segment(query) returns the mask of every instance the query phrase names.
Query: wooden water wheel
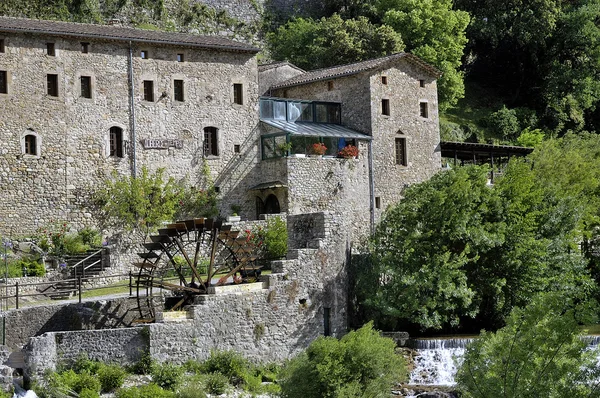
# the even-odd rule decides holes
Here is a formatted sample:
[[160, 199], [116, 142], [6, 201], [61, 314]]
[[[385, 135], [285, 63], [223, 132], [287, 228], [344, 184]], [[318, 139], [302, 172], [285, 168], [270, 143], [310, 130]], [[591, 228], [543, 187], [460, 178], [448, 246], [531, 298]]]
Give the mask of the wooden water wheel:
[[[138, 254], [143, 261], [134, 264], [138, 269], [135, 287], [137, 292], [138, 306], [141, 317], [138, 322], [153, 322], [156, 314], [155, 305], [164, 305], [166, 309], [175, 310], [193, 302], [194, 296], [208, 293], [209, 288], [230, 283], [241, 283], [255, 280], [260, 274], [260, 269], [256, 264], [253, 247], [248, 238], [239, 236], [240, 231], [231, 231], [231, 225], [222, 225], [221, 221], [203, 218], [177, 222], [158, 230], [158, 234], [150, 236], [151, 242], [143, 244], [147, 251]], [[168, 292], [166, 301], [162, 304], [162, 298], [166, 290]]]

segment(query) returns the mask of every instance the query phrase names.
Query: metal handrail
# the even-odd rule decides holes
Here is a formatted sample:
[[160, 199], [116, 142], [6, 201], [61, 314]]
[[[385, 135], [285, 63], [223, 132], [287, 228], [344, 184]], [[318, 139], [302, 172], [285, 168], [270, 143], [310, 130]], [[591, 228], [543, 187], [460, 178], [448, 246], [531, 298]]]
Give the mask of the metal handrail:
[[71, 268], [75, 268], [89, 259], [102, 252], [103, 249], [99, 249], [99, 250], [93, 253], [87, 257], [81, 260], [77, 263], [75, 265], [71, 266]]

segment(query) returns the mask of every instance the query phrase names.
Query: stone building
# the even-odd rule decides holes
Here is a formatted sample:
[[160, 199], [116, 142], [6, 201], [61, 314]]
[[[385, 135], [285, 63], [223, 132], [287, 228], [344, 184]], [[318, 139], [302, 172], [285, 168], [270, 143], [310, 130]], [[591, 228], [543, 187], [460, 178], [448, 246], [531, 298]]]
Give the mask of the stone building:
[[[257, 67], [256, 48], [219, 37], [206, 37], [105, 26], [0, 17], [0, 137], [4, 145], [0, 154], [0, 186], [2, 190], [0, 235], [24, 235], [53, 221], [69, 222], [78, 227], [95, 223], [87, 203], [91, 194], [111, 173], [136, 174], [143, 166], [151, 170], [163, 167], [168, 175], [197, 186], [205, 182], [205, 164], [220, 194], [221, 216], [226, 216], [232, 205], [239, 206], [245, 219], [258, 219], [262, 213], [286, 212], [293, 215], [323, 210], [344, 215], [354, 238], [366, 232], [387, 206], [400, 198], [405, 185], [429, 178], [440, 166], [436, 82], [439, 72], [412, 55], [403, 53], [349, 65], [307, 72], [285, 62]], [[322, 159], [301, 157], [313, 142], [324, 142], [329, 149]], [[347, 144], [355, 144], [359, 149], [358, 159], [340, 159], [335, 155]]]

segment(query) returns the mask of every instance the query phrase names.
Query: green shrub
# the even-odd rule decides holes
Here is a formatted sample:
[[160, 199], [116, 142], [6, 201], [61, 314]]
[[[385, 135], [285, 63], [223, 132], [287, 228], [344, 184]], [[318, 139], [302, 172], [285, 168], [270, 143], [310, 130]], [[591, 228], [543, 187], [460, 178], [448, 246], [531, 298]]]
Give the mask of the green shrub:
[[104, 392], [110, 392], [116, 389], [121, 387], [126, 377], [127, 373], [121, 366], [117, 365], [102, 365], [98, 370], [97, 374], [99, 380], [101, 384], [101, 390]]
[[159, 386], [165, 389], [170, 390], [174, 390], [176, 386], [180, 383], [183, 372], [183, 368], [172, 364], [157, 364], [152, 367], [151, 374], [153, 382]]
[[306, 351], [288, 363], [281, 372], [280, 384], [283, 394], [289, 398], [353, 397], [382, 397], [389, 396], [389, 392], [394, 383], [402, 380], [407, 375], [402, 357], [395, 354], [395, 344], [391, 339], [383, 338], [372, 327], [372, 322], [358, 330], [350, 332], [340, 340], [329, 337], [322, 337], [316, 340], [308, 347]]
[[198, 374], [203, 373], [205, 368], [203, 364], [195, 360], [191, 360], [186, 361], [183, 365], [184, 370], [189, 373]]
[[177, 394], [177, 398], [205, 398], [207, 397], [201, 385], [197, 383], [187, 383], [178, 390]]
[[98, 392], [100, 391], [101, 387], [100, 381], [93, 375], [89, 373], [85, 372], [78, 375], [73, 386], [73, 390], [78, 393], [82, 392], [84, 390], [89, 390], [93, 391]]
[[268, 218], [266, 229], [264, 231], [264, 242], [268, 258], [279, 258], [287, 255], [287, 246], [288, 236], [286, 223], [279, 217]]
[[79, 355], [72, 367], [73, 370], [77, 373], [81, 373], [86, 372], [92, 374], [96, 374], [102, 365], [100, 362], [92, 360], [88, 358], [86, 353]]
[[489, 128], [495, 132], [500, 138], [511, 141], [516, 139], [521, 130], [517, 114], [515, 109], [509, 109], [505, 106], [490, 115], [487, 121]]
[[215, 373], [211, 373], [207, 376], [206, 383], [206, 388], [209, 393], [219, 395], [224, 394], [227, 390], [229, 386], [228, 377], [220, 373], [216, 372]]
[[24, 257], [17, 260], [13, 260], [8, 263], [8, 277], [15, 278], [26, 276], [45, 276], [46, 272], [45, 266], [36, 259], [32, 257]]
[[278, 375], [281, 370], [281, 365], [274, 363], [270, 363], [268, 364], [263, 364], [256, 368], [256, 372], [261, 378], [262, 382], [276, 382]]
[[149, 352], [144, 352], [136, 363], [129, 368], [130, 372], [136, 374], [142, 375], [146, 375], [150, 374], [152, 369], [154, 365], [154, 361], [151, 356]]
[[205, 361], [204, 366], [206, 373], [219, 373], [227, 377], [230, 383], [237, 386], [243, 382], [249, 371], [249, 363], [242, 355], [233, 351], [212, 351], [209, 358]]
[[150, 384], [139, 387], [130, 387], [125, 389], [121, 389], [116, 392], [116, 398], [174, 398], [176, 397], [174, 393], [170, 391], [165, 390], [155, 384]]
[[79, 394], [79, 398], [99, 398], [100, 396], [100, 394], [96, 391], [87, 389], [83, 389]]
[[80, 239], [83, 244], [89, 247], [97, 247], [101, 246], [102, 242], [102, 238], [100, 233], [98, 230], [88, 227], [87, 227], [77, 232]]

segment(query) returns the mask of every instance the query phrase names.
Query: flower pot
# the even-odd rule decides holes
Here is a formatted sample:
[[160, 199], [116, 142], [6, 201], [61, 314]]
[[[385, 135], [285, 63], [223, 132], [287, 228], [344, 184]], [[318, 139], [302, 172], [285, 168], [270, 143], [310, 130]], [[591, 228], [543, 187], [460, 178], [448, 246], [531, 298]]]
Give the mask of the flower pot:
[[241, 220], [241, 216], [227, 216], [227, 221], [230, 222], [240, 222]]
[[317, 158], [319, 159], [323, 157], [323, 155], [309, 155], [309, 157], [313, 158]]

